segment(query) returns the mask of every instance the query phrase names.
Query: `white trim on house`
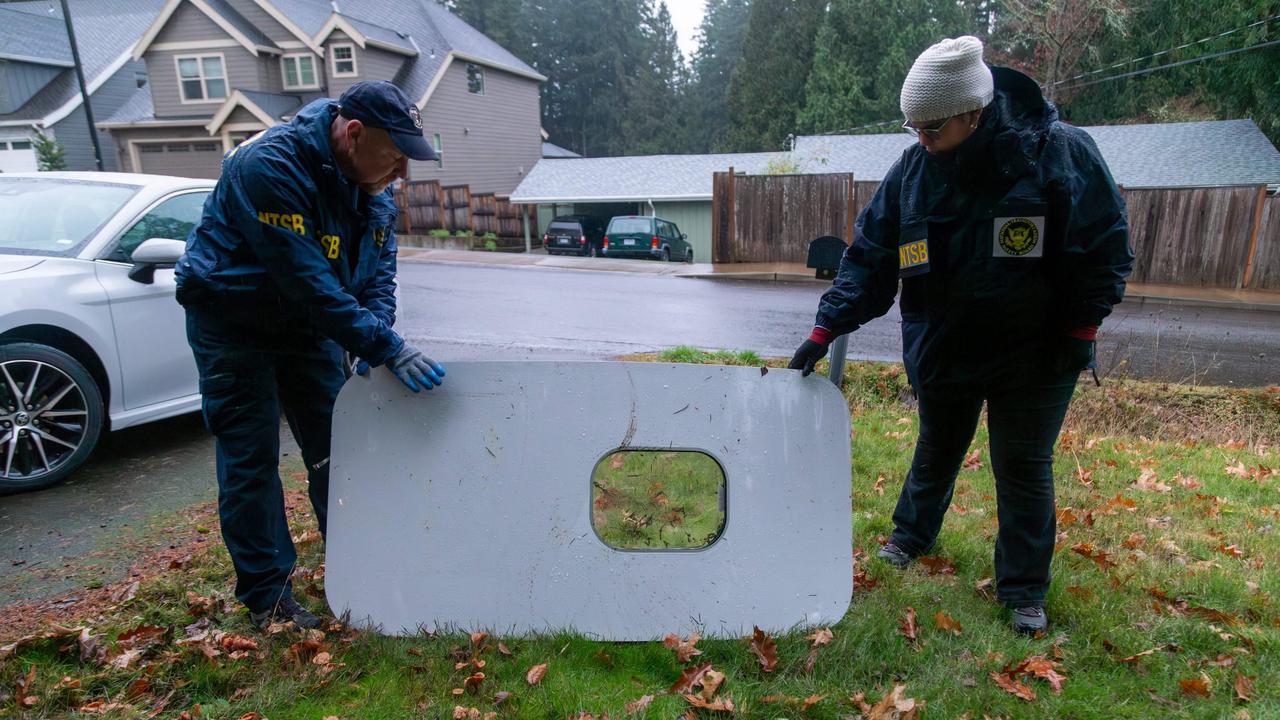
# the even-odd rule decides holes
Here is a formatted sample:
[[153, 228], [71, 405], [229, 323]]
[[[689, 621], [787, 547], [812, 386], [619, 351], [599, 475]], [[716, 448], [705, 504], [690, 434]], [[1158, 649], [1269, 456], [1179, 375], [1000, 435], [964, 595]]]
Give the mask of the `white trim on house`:
[[[224, 103], [229, 97], [210, 98], [208, 94], [207, 79], [204, 74], [203, 60], [207, 58], [218, 57], [222, 67], [222, 77], [213, 79], [221, 79], [224, 85], [224, 91], [230, 90], [224, 53], [202, 53], [204, 54], [181, 55], [174, 55], [175, 71], [178, 81], [179, 97], [180, 103], [185, 105], [192, 104]], [[203, 99], [188, 100], [185, 94], [184, 79], [180, 70], [182, 60], [190, 60], [195, 59], [200, 74], [198, 78], [201, 83]]]
[[[86, 89], [90, 96], [109, 80], [131, 59], [131, 52], [127, 50], [114, 60], [98, 75], [86, 84]], [[83, 99], [79, 92], [61, 106], [45, 116], [39, 121], [45, 127], [50, 127], [54, 124], [64, 119], [83, 103]]]
[[[300, 41], [303, 46], [310, 49], [319, 56], [324, 57], [324, 48], [310, 37], [293, 21], [267, 0], [254, 0], [255, 4], [284, 27]], [[281, 48], [291, 48], [296, 47], [292, 41], [282, 42], [276, 41]]]
[[242, 107], [252, 114], [268, 127], [278, 124], [277, 120], [252, 101], [239, 90], [235, 90], [204, 127], [208, 133], [212, 135], [219, 130], [222, 125], [237, 107]]
[[18, 55], [0, 51], [0, 61], [8, 61], [19, 62], [67, 68], [74, 67], [74, 62], [70, 61], [63, 61], [31, 56]]
[[340, 30], [346, 34], [361, 48], [374, 47], [410, 57], [416, 57], [420, 53], [415, 49], [408, 49], [371, 38], [358, 31], [348, 19], [334, 12], [313, 39], [316, 43], [323, 44], [335, 30]]
[[175, 51], [198, 50], [240, 47], [240, 43], [233, 39], [228, 38], [221, 40], [211, 40], [176, 42], [154, 43], [149, 47], [150, 50], [161, 51]]
[[[306, 52], [302, 53], [288, 53], [280, 56], [280, 68], [282, 80], [282, 85], [285, 90], [318, 90], [321, 86], [321, 78], [320, 67], [317, 62], [317, 58], [313, 53]], [[303, 77], [300, 60], [304, 58], [310, 60], [314, 83], [309, 84], [302, 84]], [[289, 84], [286, 66], [289, 60], [297, 60], [295, 67], [297, 78], [300, 84], [293, 85]]]
[[232, 132], [251, 132], [255, 134], [262, 132], [269, 127], [259, 123], [231, 123], [223, 126], [221, 132], [221, 138], [223, 143], [224, 153], [230, 151], [234, 146], [231, 139]]
[[[336, 42], [329, 45], [329, 77], [336, 78], [359, 77], [358, 62], [354, 51], [356, 46], [354, 42]], [[351, 52], [351, 57], [349, 58], [352, 68], [352, 72], [337, 72], [337, 62], [345, 62], [348, 60], [339, 60], [336, 55], [335, 51], [340, 48], [348, 48]]]
[[141, 60], [144, 53], [152, 44], [173, 14], [183, 2], [189, 2], [208, 17], [236, 41], [255, 56], [259, 55], [260, 50], [270, 52], [275, 49], [257, 45], [232, 25], [203, 0], [168, 0], [155, 20], [135, 46], [133, 52], [133, 60]]
[[483, 58], [451, 50], [445, 58], [422, 97], [417, 103], [419, 109], [425, 109], [427, 103], [455, 59], [496, 69], [540, 82], [548, 80], [545, 76], [492, 62]]
[[309, 45], [300, 41], [275, 41], [277, 46], [286, 50], [296, 50], [305, 48], [309, 48]]
[[635, 202], [639, 203], [650, 202], [710, 201], [713, 197], [709, 194], [686, 194], [684, 195], [650, 196], [587, 196], [570, 198], [560, 197], [518, 197], [514, 195], [510, 196], [510, 202], [522, 204], [529, 204], [550, 205], [555, 204], [564, 205], [580, 203]]
[[100, 129], [137, 129], [167, 127], [203, 127], [207, 122], [201, 119], [183, 119], [181, 120], [151, 120], [139, 122], [100, 122], [95, 125]]

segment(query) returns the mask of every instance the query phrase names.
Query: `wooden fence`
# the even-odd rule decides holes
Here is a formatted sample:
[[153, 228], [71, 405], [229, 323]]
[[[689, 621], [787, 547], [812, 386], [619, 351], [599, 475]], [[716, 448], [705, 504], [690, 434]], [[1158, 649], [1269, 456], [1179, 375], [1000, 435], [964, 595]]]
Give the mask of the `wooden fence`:
[[408, 181], [401, 184], [394, 195], [399, 211], [398, 232], [411, 235], [426, 235], [430, 230], [470, 231], [479, 237], [492, 232], [501, 239], [518, 240], [523, 247], [524, 237], [522, 206], [510, 203], [507, 197], [488, 193], [471, 193], [469, 186], [441, 186], [438, 181]]
[[[1175, 189], [1121, 189], [1128, 206], [1131, 244], [1136, 255], [1132, 282], [1190, 285], [1225, 288], [1280, 289], [1280, 197], [1267, 197], [1264, 186]], [[734, 175], [731, 170], [714, 174], [712, 210], [713, 262], [805, 262], [809, 241], [822, 235], [833, 235], [851, 241], [855, 219], [877, 190], [877, 182], [855, 182], [850, 174], [756, 176]]]

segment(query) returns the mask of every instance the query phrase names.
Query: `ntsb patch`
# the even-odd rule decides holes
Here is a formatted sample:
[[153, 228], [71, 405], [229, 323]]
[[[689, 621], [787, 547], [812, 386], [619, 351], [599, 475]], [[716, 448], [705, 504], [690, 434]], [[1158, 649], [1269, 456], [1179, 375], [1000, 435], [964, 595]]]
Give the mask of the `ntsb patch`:
[[1044, 216], [1033, 216], [1031, 217], [1013, 217], [995, 218], [993, 224], [993, 234], [992, 257], [1004, 258], [1043, 257]]

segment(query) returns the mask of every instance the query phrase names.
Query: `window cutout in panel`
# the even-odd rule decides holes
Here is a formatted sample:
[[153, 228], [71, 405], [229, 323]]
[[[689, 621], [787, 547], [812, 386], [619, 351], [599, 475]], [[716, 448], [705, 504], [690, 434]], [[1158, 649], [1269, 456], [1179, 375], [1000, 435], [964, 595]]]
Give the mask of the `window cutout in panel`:
[[605, 544], [620, 550], [690, 550], [706, 548], [715, 542], [724, 531], [726, 482], [723, 469], [713, 458], [703, 452], [663, 450], [618, 450], [604, 457], [592, 472], [592, 523], [596, 533]]

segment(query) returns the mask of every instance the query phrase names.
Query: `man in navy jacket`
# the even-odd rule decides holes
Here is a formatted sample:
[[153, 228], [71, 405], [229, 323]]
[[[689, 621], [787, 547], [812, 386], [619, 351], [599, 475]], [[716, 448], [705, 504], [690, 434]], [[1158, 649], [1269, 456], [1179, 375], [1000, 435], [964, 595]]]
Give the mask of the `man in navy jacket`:
[[236, 596], [249, 608], [254, 624], [264, 628], [275, 620], [316, 628], [321, 620], [293, 600], [289, 579], [296, 557], [286, 519], [279, 473], [279, 415], [283, 409], [307, 466], [310, 497], [321, 532], [325, 533], [331, 417], [336, 397], [346, 378], [343, 350], [360, 357], [359, 373], [384, 364], [414, 393], [441, 383], [445, 370], [394, 332], [396, 253], [394, 230], [396, 210], [388, 185], [407, 174], [408, 159], [434, 160], [437, 156], [423, 136], [421, 114], [399, 89], [387, 82], [354, 84], [338, 101], [320, 99], [302, 108], [288, 124], [275, 126], [228, 153], [219, 180], [176, 268], [177, 299], [186, 309], [188, 339], [196, 359], [204, 420], [215, 437], [222, 536], [236, 568]]

